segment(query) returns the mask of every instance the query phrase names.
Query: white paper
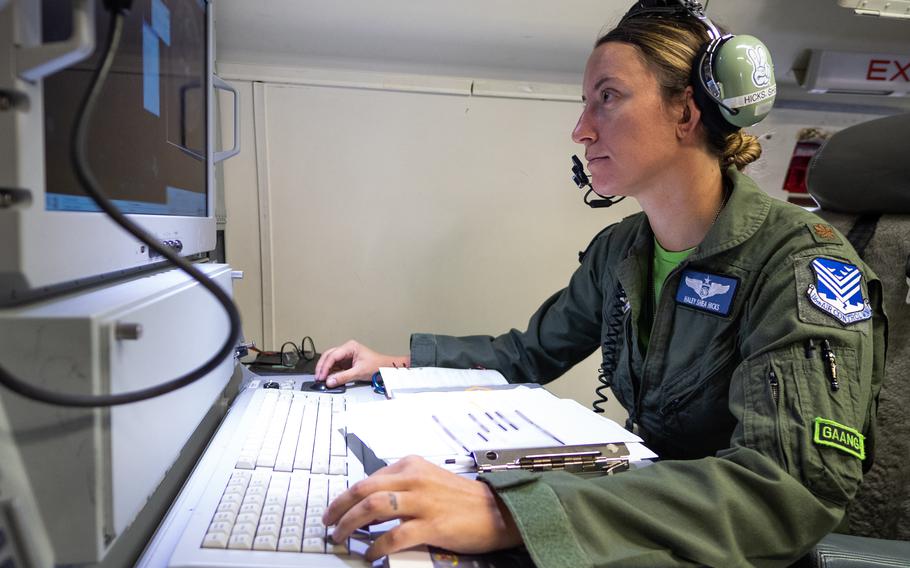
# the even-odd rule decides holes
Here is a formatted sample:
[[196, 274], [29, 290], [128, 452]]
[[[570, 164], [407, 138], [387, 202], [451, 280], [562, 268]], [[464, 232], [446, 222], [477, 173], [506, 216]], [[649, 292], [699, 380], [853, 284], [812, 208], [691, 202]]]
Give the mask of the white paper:
[[509, 384], [504, 376], [496, 370], [466, 369], [453, 369], [432, 367], [394, 368], [382, 367], [380, 372], [389, 397], [394, 398], [397, 392], [403, 390], [420, 390], [462, 388], [505, 385]]
[[613, 421], [594, 413], [574, 401], [558, 399], [544, 389], [518, 387], [508, 390], [441, 392], [426, 392], [404, 398], [360, 404], [345, 413], [344, 418], [349, 432], [358, 436], [380, 459], [393, 460], [410, 455], [420, 455], [438, 463], [448, 456], [468, 456], [474, 450], [547, 447], [567, 445], [641, 442], [640, 438]]

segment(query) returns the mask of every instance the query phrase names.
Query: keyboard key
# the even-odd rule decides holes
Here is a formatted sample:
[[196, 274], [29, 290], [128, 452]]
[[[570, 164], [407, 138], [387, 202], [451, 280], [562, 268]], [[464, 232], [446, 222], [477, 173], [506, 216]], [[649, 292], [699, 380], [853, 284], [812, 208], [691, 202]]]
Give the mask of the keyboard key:
[[232, 536], [246, 535], [251, 537], [255, 535], [256, 529], [256, 524], [252, 523], [238, 523], [234, 525], [233, 530], [231, 534]]
[[278, 515], [282, 514], [283, 510], [283, 506], [274, 504], [265, 505], [262, 510], [262, 515]]
[[273, 536], [276, 540], [279, 535], [279, 525], [276, 523], [260, 523], [256, 533], [257, 537], [262, 536]]
[[236, 463], [235, 467], [242, 469], [247, 469], [251, 470], [255, 468], [256, 464], [256, 456], [252, 454], [242, 454], [238, 459]]
[[221, 533], [230, 534], [234, 523], [215, 521], [210, 524], [208, 531], [210, 533]]
[[228, 523], [232, 525], [236, 521], [237, 517], [237, 513], [229, 511], [224, 511], [220, 512], [216, 512], [216, 513], [213, 519], [214, 522], [224, 522]]
[[326, 535], [326, 528], [323, 526], [309, 526], [304, 528], [303, 534], [304, 538], [310, 538], [317, 537], [324, 538]]
[[203, 548], [217, 548], [222, 549], [226, 548], [229, 538], [226, 533], [218, 532], [210, 532], [205, 535], [202, 545]]
[[338, 475], [342, 476], [347, 475], [347, 459], [343, 457], [331, 456], [329, 464], [329, 469], [328, 473], [331, 475]]
[[235, 515], [238, 513], [241, 507], [239, 502], [223, 502], [218, 505], [217, 512], [229, 512]]
[[246, 490], [246, 487], [242, 485], [229, 485], [225, 488], [225, 494], [237, 494], [241, 496], [245, 494]]
[[286, 536], [280, 538], [278, 542], [278, 551], [295, 552], [301, 552], [301, 542], [302, 540], [300, 536]]
[[272, 535], [265, 535], [261, 536], [257, 536], [254, 540], [253, 547], [254, 550], [276, 550], [277, 546], [277, 540], [276, 536]]
[[220, 503], [222, 504], [229, 503], [235, 503], [239, 504], [243, 501], [243, 496], [239, 494], [234, 493], [230, 493], [222, 496]]
[[243, 549], [250, 550], [252, 547], [252, 543], [253, 539], [252, 535], [246, 534], [233, 534], [229, 539], [227, 546], [228, 549]]
[[240, 506], [240, 513], [254, 513], [257, 517], [261, 514], [262, 510], [262, 505], [254, 503], [245, 503]]
[[262, 524], [276, 524], [280, 525], [282, 520], [282, 516], [277, 514], [267, 514], [264, 512], [259, 521], [261, 525]]
[[325, 553], [325, 543], [324, 539], [320, 538], [305, 538], [302, 542], [302, 552], [313, 553]]

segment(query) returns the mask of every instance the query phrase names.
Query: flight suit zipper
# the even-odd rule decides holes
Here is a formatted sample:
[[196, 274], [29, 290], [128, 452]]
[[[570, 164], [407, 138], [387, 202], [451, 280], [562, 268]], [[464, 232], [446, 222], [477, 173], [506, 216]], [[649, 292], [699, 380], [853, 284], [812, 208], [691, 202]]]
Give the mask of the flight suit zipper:
[[780, 462], [783, 467], [789, 471], [789, 465], [787, 461], [787, 454], [785, 450], [785, 445], [783, 437], [784, 432], [780, 414], [780, 380], [773, 368], [768, 370], [768, 383], [775, 411], [772, 417], [777, 431], [777, 446]]
[[[649, 303], [653, 301], [655, 306], [651, 328], [650, 344], [647, 351], [644, 355], [639, 391], [637, 394], [635, 407], [637, 416], [641, 415], [643, 395], [650, 376], [649, 371], [653, 364], [655, 357], [650, 357], [651, 353], [657, 352], [663, 354], [665, 350], [665, 345], [655, 345], [655, 335], [661, 340], [660, 334], [654, 332], [661, 329], [661, 324], [664, 318], [669, 317], [666, 313], [673, 310], [661, 310], [662, 299], [669, 283], [688, 266], [689, 262], [687, 258], [673, 269], [667, 277], [661, 290], [660, 298], [648, 299]], [[647, 275], [649, 283], [647, 287], [649, 297], [654, 298], [652, 265], [649, 264]]]
[[633, 331], [631, 314], [631, 310], [625, 314], [624, 321], [624, 325], [625, 329], [624, 338], [628, 355], [626, 358], [627, 371], [632, 388], [633, 394], [633, 405], [626, 423], [626, 428], [632, 432], [632, 425], [637, 422], [640, 405], [641, 377], [635, 375], [633, 367], [634, 345]]
[[773, 369], [770, 369], [768, 378], [772, 397], [776, 408], [779, 409], [779, 381], [777, 376]]

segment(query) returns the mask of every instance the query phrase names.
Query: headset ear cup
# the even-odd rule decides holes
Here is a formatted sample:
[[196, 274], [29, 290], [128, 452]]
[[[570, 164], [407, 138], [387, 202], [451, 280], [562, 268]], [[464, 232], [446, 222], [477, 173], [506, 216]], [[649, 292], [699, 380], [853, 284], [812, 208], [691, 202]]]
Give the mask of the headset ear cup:
[[[702, 121], [710, 133], [718, 133], [725, 136], [736, 131], [739, 127], [729, 123], [721, 113], [718, 105], [709, 93], [708, 88], [705, 84], [699, 71], [705, 63], [709, 50], [714, 43], [713, 51], [717, 51], [730, 36], [703, 44], [693, 60], [692, 69], [690, 73], [690, 83], [693, 87], [695, 103], [701, 111]], [[714, 78], [714, 69], [710, 69], [711, 75]]]

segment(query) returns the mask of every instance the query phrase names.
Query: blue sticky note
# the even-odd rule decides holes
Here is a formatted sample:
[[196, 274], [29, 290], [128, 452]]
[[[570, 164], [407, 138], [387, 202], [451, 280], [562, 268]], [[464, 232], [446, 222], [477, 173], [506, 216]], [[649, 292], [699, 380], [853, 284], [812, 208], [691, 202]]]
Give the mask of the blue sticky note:
[[160, 85], [159, 56], [159, 38], [147, 24], [143, 22], [143, 105], [146, 110], [160, 117]]
[[695, 309], [722, 316], [729, 315], [739, 282], [736, 278], [690, 270], [685, 270], [681, 276], [676, 295], [676, 302]]
[[170, 46], [170, 14], [169, 10], [162, 0], [152, 0], [152, 28], [158, 36], [166, 45]]

